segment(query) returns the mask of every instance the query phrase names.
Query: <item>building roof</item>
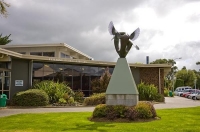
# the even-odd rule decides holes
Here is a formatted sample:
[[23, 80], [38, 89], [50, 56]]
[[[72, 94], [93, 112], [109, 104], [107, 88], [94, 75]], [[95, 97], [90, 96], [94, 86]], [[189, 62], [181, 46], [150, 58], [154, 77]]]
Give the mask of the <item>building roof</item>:
[[0, 45], [0, 48], [6, 49], [10, 50], [8, 49], [21, 48], [33, 48], [48, 47], [61, 47], [61, 50], [64, 51], [70, 52], [72, 54], [78, 54], [78, 56], [81, 56], [88, 59], [89, 60], [93, 60], [93, 58], [86, 54], [80, 51], [65, 43], [53, 43], [49, 44], [12, 44], [4, 45]]
[[[4, 45], [0, 46], [0, 61], [5, 55], [8, 59], [8, 56], [11, 56], [17, 58], [23, 59], [32, 60], [36, 62], [45, 62], [62, 63], [73, 64], [82, 65], [107, 66], [115, 66], [116, 62], [97, 61], [93, 60], [92, 57], [89, 56], [74, 48], [64, 43], [56, 43], [54, 44], [35, 44], [17, 45]], [[33, 55], [21, 54], [13, 51], [7, 50], [13, 48], [17, 48], [24, 47], [22, 48], [37, 47], [35, 48], [42, 47], [51, 47], [53, 46], [57, 47], [59, 46], [63, 47], [67, 50], [71, 52], [73, 52], [88, 58], [87, 60], [85, 59], [77, 59], [63, 58], [55, 57], [39, 56]], [[160, 68], [164, 69], [165, 75], [171, 70], [171, 66], [173, 65], [165, 64], [141, 64], [129, 63], [130, 67], [135, 67], [135, 68], [139, 67], [148, 68], [152, 67], [156, 68]], [[60, 49], [63, 50], [63, 48]], [[4, 49], [5, 48], [7, 49]]]

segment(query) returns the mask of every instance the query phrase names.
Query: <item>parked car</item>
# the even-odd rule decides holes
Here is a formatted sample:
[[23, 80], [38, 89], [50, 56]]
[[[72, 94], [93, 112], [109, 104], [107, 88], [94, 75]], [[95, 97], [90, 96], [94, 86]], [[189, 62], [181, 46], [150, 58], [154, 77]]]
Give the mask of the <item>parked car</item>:
[[174, 92], [174, 95], [178, 96], [182, 95], [183, 91], [187, 89], [193, 89], [191, 87], [187, 86], [183, 86], [181, 87], [177, 87]]
[[198, 92], [190, 95], [188, 98], [190, 98], [194, 100], [199, 100], [200, 98], [200, 90], [198, 90]]
[[196, 95], [200, 94], [200, 92], [196, 93], [193, 93], [189, 94], [187, 98], [190, 99], [196, 100], [194, 99], [196, 99]]
[[179, 95], [182, 97], [186, 97], [186, 99], [188, 95], [192, 93], [195, 93], [195, 89], [187, 89], [183, 91], [184, 92]]

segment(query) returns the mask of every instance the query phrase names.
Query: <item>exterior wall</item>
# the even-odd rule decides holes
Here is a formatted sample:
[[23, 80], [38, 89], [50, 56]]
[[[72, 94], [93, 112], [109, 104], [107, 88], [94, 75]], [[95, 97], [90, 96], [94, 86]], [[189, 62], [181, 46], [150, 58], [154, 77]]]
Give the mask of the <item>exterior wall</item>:
[[132, 68], [134, 67], [130, 68], [134, 79], [137, 86], [140, 82], [140, 72], [139, 68]]
[[[30, 74], [30, 60], [24, 60], [16, 59], [12, 59], [12, 63], [11, 76], [11, 81], [10, 96], [12, 99], [12, 96], [16, 93], [20, 91], [23, 91], [29, 89], [31, 84], [30, 85], [30, 81], [32, 77]], [[23, 86], [15, 86], [15, 80], [23, 80]]]
[[[158, 88], [158, 92], [162, 94], [164, 94], [164, 69], [156, 68], [151, 68], [147, 67], [149, 68], [140, 68], [140, 81], [143, 82], [147, 83], [148, 84], [153, 84]], [[159, 81], [159, 79], [160, 80], [160, 84]], [[160, 76], [160, 79], [159, 78]]]

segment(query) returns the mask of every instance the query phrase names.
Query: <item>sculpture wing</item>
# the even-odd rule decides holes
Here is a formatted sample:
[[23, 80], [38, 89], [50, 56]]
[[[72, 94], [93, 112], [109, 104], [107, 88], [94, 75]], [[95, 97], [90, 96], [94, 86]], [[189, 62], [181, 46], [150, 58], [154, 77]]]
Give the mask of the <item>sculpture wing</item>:
[[135, 47], [138, 51], [139, 49], [139, 48], [136, 44]]
[[111, 35], [115, 35], [117, 32], [117, 31], [114, 26], [112, 21], [109, 23], [108, 30]]
[[140, 29], [138, 28], [128, 37], [133, 41], [138, 38], [138, 37], [140, 33]]

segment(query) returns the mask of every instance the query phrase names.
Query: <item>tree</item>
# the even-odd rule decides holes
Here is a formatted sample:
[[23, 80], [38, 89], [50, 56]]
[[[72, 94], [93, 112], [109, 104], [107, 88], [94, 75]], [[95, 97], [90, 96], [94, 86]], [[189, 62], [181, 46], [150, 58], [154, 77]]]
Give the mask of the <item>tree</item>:
[[194, 86], [194, 82], [196, 78], [196, 76], [193, 70], [189, 70], [184, 69], [180, 70], [176, 73], [176, 78], [178, 79], [182, 79], [184, 82], [184, 86], [189, 86], [193, 87]]
[[107, 89], [109, 82], [111, 78], [111, 73], [110, 75], [109, 70], [110, 69], [106, 68], [105, 72], [104, 72], [100, 78], [100, 79], [97, 78], [91, 81], [92, 92], [95, 93], [105, 93]]
[[5, 36], [3, 37], [1, 33], [0, 38], [0, 45], [5, 45], [11, 42], [13, 40], [9, 39], [9, 38], [11, 34], [7, 36]]
[[164, 80], [166, 85], [164, 86], [168, 88], [172, 87], [173, 84], [172, 83], [173, 75], [177, 72], [178, 68], [177, 66], [173, 66], [177, 63], [172, 59], [158, 59], [154, 61], [149, 64], [168, 64], [172, 65], [171, 70], [167, 75], [166, 75]]
[[200, 62], [196, 62], [196, 65], [200, 65]]
[[11, 5], [5, 2], [3, 1], [5, 0], [0, 0], [0, 14], [4, 16], [5, 17], [7, 17], [8, 13], [6, 7], [9, 7]]

